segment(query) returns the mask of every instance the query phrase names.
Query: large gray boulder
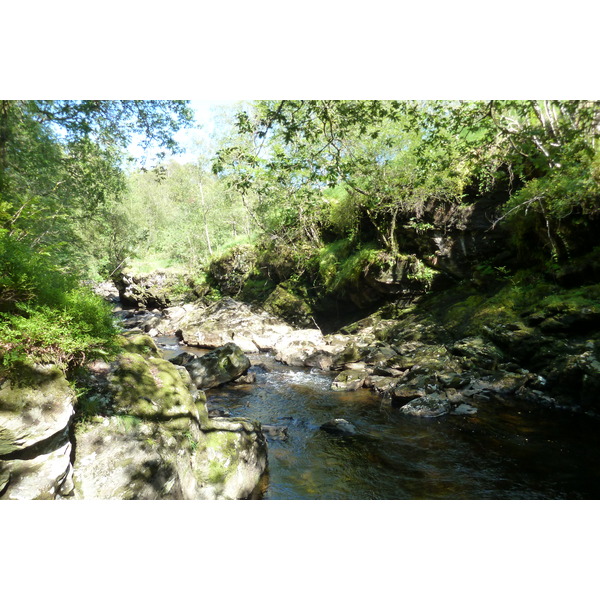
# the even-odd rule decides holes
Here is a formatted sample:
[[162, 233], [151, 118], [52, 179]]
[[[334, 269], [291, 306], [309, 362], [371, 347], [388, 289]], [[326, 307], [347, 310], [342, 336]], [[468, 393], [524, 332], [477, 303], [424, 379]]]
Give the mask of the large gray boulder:
[[251, 365], [250, 361], [239, 346], [233, 343], [228, 343], [200, 357], [194, 359], [186, 363], [185, 367], [190, 374], [192, 380], [198, 389], [209, 389], [234, 380], [241, 376], [248, 370]]
[[232, 342], [241, 347], [244, 352], [254, 352], [271, 350], [282, 335], [292, 332], [293, 328], [280, 319], [272, 316], [263, 311], [255, 311], [245, 304], [230, 298], [225, 298], [206, 308], [197, 304], [196, 310], [188, 310], [186, 314], [178, 323], [180, 336], [187, 345], [211, 348], [216, 348]]

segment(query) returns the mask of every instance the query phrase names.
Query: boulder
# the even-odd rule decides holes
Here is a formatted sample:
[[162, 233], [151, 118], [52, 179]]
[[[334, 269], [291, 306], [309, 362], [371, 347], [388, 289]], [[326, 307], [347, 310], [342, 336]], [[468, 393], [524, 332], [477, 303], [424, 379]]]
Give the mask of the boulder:
[[[63, 434], [57, 448], [32, 456], [17, 458], [8, 461], [0, 460], [0, 497], [4, 500], [20, 500], [53, 499], [70, 495], [73, 491], [72, 472], [72, 467], [70, 459], [72, 448], [67, 436]], [[4, 472], [5, 486], [4, 493], [1, 486]]]
[[75, 393], [68, 383], [62, 371], [56, 365], [36, 365], [19, 368], [18, 381], [5, 380], [0, 387], [0, 457], [35, 446], [40, 447], [44, 441], [67, 429], [74, 412]]
[[321, 425], [319, 428], [329, 433], [341, 435], [352, 435], [357, 433], [356, 427], [348, 421], [342, 418], [337, 418], [329, 421]]
[[333, 390], [354, 391], [363, 387], [368, 376], [367, 372], [363, 370], [345, 370], [338, 375], [332, 383], [331, 388]]
[[113, 366], [109, 375], [111, 410], [80, 422], [75, 430], [76, 450], [73, 478], [75, 498], [86, 499], [230, 499], [251, 497], [267, 467], [266, 443], [259, 424], [241, 419], [209, 418], [205, 394], [197, 391], [187, 370], [162, 359], [126, 352]]
[[457, 415], [471, 415], [477, 413], [477, 408], [471, 405], [465, 403], [461, 403], [452, 409], [452, 414]]
[[251, 364], [247, 356], [243, 353], [241, 348], [233, 343], [229, 343], [187, 363], [185, 367], [190, 374], [193, 382], [198, 389], [208, 389], [236, 379], [245, 374]]
[[418, 417], [424, 417], [428, 418], [437, 417], [447, 414], [450, 410], [451, 404], [444, 395], [437, 393], [433, 393], [410, 401], [405, 405], [400, 408], [400, 411], [405, 414]]
[[115, 275], [113, 281], [117, 289], [121, 303], [125, 307], [151, 309], [161, 309], [166, 308], [174, 302], [195, 297], [192, 289], [192, 285], [184, 275], [160, 270], [149, 274], [135, 274], [127, 271], [123, 271]]
[[273, 349], [280, 337], [293, 331], [292, 327], [281, 320], [262, 311], [255, 311], [245, 304], [231, 298], [225, 298], [206, 308], [200, 305], [194, 310], [190, 310], [179, 322], [178, 334], [187, 345], [211, 348], [215, 348], [233, 342], [242, 348], [244, 352], [254, 353]]
[[328, 346], [321, 332], [316, 329], [304, 329], [290, 332], [284, 335], [278, 339], [273, 348], [276, 353], [276, 360], [285, 364], [292, 366], [305, 366], [305, 361], [319, 351], [326, 351]]

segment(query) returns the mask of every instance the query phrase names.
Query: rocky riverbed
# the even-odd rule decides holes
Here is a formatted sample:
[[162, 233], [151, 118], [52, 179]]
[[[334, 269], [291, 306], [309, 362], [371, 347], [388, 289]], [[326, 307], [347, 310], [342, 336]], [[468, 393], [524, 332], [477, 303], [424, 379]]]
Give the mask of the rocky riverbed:
[[[250, 393], [245, 404], [252, 404], [253, 387], [272, 384], [259, 357], [267, 355], [277, 364], [321, 377], [317, 383], [338, 398], [364, 393], [377, 400], [371, 410], [394, 420], [405, 418], [424, 424], [459, 418], [476, 425], [479, 415], [493, 415], [497, 407], [517, 412], [533, 410], [564, 414], [597, 415], [595, 403], [600, 385], [600, 364], [597, 360], [599, 315], [588, 307], [534, 311], [515, 324], [491, 322], [477, 329], [448, 327], [448, 320], [431, 317], [436, 309], [391, 316], [382, 311], [326, 336], [319, 328], [299, 328], [257, 307], [227, 297], [210, 304], [203, 300], [153, 308], [152, 303], [127, 309], [115, 304], [115, 316], [124, 325], [123, 354], [113, 363], [91, 362], [78, 375], [78, 397], [61, 372], [51, 366], [34, 368], [17, 382], [4, 381], [0, 390], [0, 494], [2, 498], [173, 498], [246, 498], [263, 496], [268, 475], [267, 446], [289, 443], [295, 432], [272, 413], [266, 423], [260, 411], [229, 410], [221, 390], [231, 389], [234, 397]], [[301, 416], [325, 435], [355, 438], [362, 428], [342, 409]], [[108, 285], [102, 292], [110, 300], [117, 301], [117, 291]], [[155, 340], [170, 340], [172, 350], [157, 347]], [[387, 445], [399, 433], [388, 432]], [[383, 497], [395, 497], [389, 489]]]

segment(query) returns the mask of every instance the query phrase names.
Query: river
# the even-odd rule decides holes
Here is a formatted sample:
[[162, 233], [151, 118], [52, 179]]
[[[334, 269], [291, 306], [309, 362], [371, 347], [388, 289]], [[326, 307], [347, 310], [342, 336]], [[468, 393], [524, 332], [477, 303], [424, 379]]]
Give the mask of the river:
[[[287, 428], [287, 439], [268, 438], [269, 471], [262, 499], [596, 499], [600, 497], [600, 444], [597, 433], [598, 423], [589, 417], [539, 407], [510, 400], [480, 403], [475, 415], [449, 415], [432, 419], [412, 417], [384, 404], [379, 396], [366, 389], [353, 392], [331, 391], [330, 386], [335, 374], [282, 365], [267, 354], [249, 355], [253, 365], [250, 370], [256, 374], [256, 384], [226, 386], [206, 391], [209, 409], [219, 409], [235, 416]], [[356, 435], [335, 435], [320, 429], [320, 425], [334, 418], [344, 418], [357, 428]], [[168, 338], [158, 340], [168, 356], [182, 351]]]

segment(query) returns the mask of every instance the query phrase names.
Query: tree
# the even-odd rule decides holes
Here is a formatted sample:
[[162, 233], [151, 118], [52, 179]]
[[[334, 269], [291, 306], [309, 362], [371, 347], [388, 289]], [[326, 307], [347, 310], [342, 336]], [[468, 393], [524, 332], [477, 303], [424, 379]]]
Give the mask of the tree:
[[176, 148], [172, 134], [192, 118], [184, 101], [2, 101], [0, 105], [0, 298], [0, 357], [5, 364], [31, 356], [38, 360], [57, 361], [65, 365], [102, 351], [114, 333], [110, 311], [88, 290], [80, 286], [80, 278], [90, 275], [90, 267], [102, 267], [106, 276], [123, 254], [122, 242], [113, 235], [127, 223], [119, 218], [119, 207], [125, 188], [123, 169], [126, 147], [135, 135], [147, 135], [145, 143], [157, 142], [172, 150]]

